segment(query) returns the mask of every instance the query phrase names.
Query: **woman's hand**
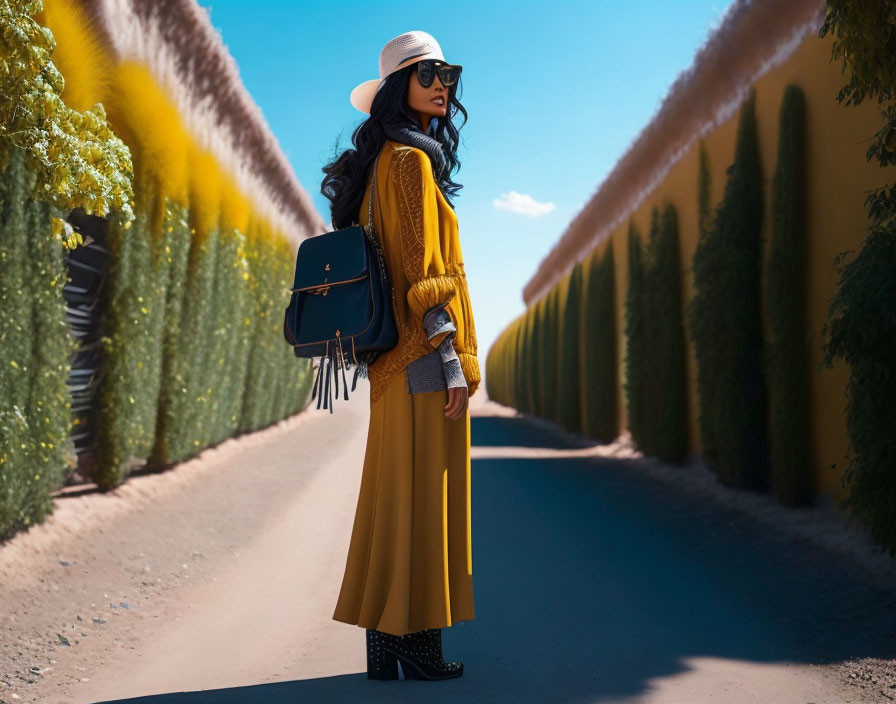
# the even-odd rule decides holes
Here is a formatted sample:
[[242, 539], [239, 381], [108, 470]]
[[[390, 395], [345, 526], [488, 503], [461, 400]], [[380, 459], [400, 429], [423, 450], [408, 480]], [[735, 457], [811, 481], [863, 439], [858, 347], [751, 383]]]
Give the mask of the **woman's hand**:
[[468, 406], [469, 395], [467, 386], [462, 386], [456, 387], [448, 388], [448, 402], [445, 407], [446, 416], [451, 419], [456, 420], [461, 418]]

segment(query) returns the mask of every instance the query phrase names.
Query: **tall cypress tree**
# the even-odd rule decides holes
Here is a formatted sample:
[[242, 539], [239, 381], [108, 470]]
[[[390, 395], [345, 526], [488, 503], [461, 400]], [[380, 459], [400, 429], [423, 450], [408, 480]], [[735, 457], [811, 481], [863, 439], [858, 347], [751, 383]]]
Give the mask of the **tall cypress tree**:
[[[703, 458], [710, 466], [717, 467], [719, 455], [714, 432], [715, 421], [712, 398], [713, 390], [711, 372], [721, 364], [716, 358], [722, 351], [721, 346], [712, 342], [713, 331], [721, 328], [718, 320], [707, 320], [701, 317], [688, 318], [689, 312], [685, 310], [686, 328], [694, 344], [697, 363], [696, 374], [698, 410], [698, 424]], [[718, 244], [715, 236], [711, 203], [711, 183], [706, 143], [701, 139], [699, 151], [698, 182], [698, 250], [702, 259], [711, 262]], [[707, 294], [702, 294], [698, 291], [690, 305], [690, 314], [694, 316], [719, 312], [719, 308], [711, 306]], [[720, 273], [707, 266], [701, 269], [699, 280], [704, 290], [709, 291], [713, 286], [713, 277]], [[697, 285], [697, 275], [695, 274], [695, 289]]]
[[559, 339], [558, 368], [558, 383], [557, 414], [559, 424], [571, 432], [581, 432], [579, 356], [580, 331], [579, 327], [582, 279], [582, 264], [579, 260], [567, 277], [566, 285], [562, 287], [561, 300], [561, 326]]
[[677, 212], [673, 205], [667, 202], [659, 218], [659, 229], [649, 257], [651, 262], [650, 287], [653, 293], [650, 310], [646, 313], [653, 321], [651, 328], [654, 338], [647, 343], [652, 356], [648, 366], [654, 371], [656, 395], [644, 401], [654, 419], [652, 444], [656, 455], [665, 462], [680, 463], [687, 455], [687, 409], [685, 344], [682, 315], [681, 270]]
[[534, 413], [542, 417], [547, 417], [546, 388], [546, 380], [545, 369], [547, 365], [546, 360], [546, 347], [548, 343], [547, 300], [547, 295], [543, 295], [534, 306], [535, 324], [534, 334], [536, 341], [536, 363], [537, 376], [535, 380], [536, 402]]
[[536, 414], [538, 373], [537, 369], [537, 342], [535, 334], [535, 321], [534, 306], [528, 306], [525, 317], [524, 338], [525, 353], [524, 358], [524, 367], [526, 379], [525, 396], [525, 413]]
[[809, 505], [814, 498], [814, 476], [810, 437], [811, 433], [809, 390], [809, 357], [807, 327], [806, 214], [805, 177], [805, 102], [802, 91], [794, 84], [785, 89], [780, 114], [778, 161], [772, 184], [772, 235], [766, 267], [766, 315], [768, 323], [768, 339], [766, 347], [769, 381], [770, 469], [772, 490], [783, 503], [790, 505]]
[[523, 394], [525, 387], [525, 381], [523, 373], [522, 356], [523, 356], [522, 335], [523, 316], [519, 316], [513, 323], [512, 346], [510, 351], [513, 389], [513, 407], [519, 410], [522, 404]]
[[642, 427], [642, 437], [639, 445], [644, 453], [655, 456], [658, 452], [657, 438], [660, 432], [658, 402], [662, 395], [662, 376], [663, 352], [658, 346], [660, 342], [660, 328], [662, 322], [656, 312], [661, 304], [663, 292], [658, 285], [655, 262], [661, 234], [659, 210], [655, 205], [651, 210], [647, 241], [642, 250], [642, 305], [641, 315], [643, 330], [643, 352], [641, 389]]
[[629, 428], [633, 441], [637, 446], [642, 447], [645, 440], [644, 431], [643, 382], [645, 375], [645, 328], [643, 316], [644, 306], [644, 282], [641, 240], [633, 222], [630, 221], [628, 235], [628, 287], [625, 306], [625, 326], [626, 344], [624, 389], [625, 389]]
[[617, 347], [615, 301], [615, 281], [613, 245], [610, 239], [603, 256], [593, 253], [587, 260], [587, 275], [584, 286], [582, 318], [583, 322], [584, 352], [581, 362], [583, 430], [585, 434], [606, 443], [613, 441], [618, 434]]
[[545, 398], [545, 417], [553, 421], [557, 422], [558, 374], [558, 368], [560, 323], [559, 318], [560, 284], [555, 284], [547, 295], [545, 314], [546, 314], [546, 341], [544, 351], [545, 356], [543, 369]]
[[708, 393], [704, 408], [711, 409], [713, 426], [712, 435], [716, 448], [715, 469], [724, 483], [760, 491], [768, 486], [767, 400], [766, 396], [760, 301], [762, 195], [762, 182], [755, 112], [755, 92], [754, 88], [741, 109], [734, 162], [729, 168], [724, 197], [717, 212], [709, 236], [698, 244], [693, 265], [696, 293], [689, 306], [688, 319], [697, 350], [697, 360], [704, 383], [701, 393]]

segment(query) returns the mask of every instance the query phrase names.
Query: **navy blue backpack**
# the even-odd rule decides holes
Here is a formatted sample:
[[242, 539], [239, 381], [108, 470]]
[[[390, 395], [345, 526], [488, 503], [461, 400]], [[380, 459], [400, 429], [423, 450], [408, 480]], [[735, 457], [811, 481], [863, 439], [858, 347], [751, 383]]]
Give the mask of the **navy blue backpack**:
[[312, 395], [318, 399], [317, 408], [328, 408], [333, 412], [330, 385], [331, 369], [334, 377], [335, 397], [339, 398], [339, 372], [341, 368], [345, 401], [349, 398], [345, 372], [352, 364], [356, 365], [352, 386], [354, 392], [359, 373], [366, 377], [368, 368], [381, 353], [395, 347], [399, 340], [393, 308], [395, 298], [385, 265], [382, 249], [374, 234], [373, 207], [378, 156], [374, 163], [368, 207], [368, 227], [356, 225], [305, 239], [298, 250], [291, 298], [285, 312], [283, 330], [286, 341], [293, 346], [295, 357], [320, 359]]

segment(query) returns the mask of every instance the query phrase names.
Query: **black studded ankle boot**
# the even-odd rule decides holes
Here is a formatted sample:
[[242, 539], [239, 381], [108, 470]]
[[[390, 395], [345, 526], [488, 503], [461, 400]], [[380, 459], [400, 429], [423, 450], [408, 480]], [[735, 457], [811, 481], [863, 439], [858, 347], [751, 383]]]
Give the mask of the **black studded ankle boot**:
[[435, 680], [459, 677], [463, 675], [463, 663], [456, 661], [445, 662], [442, 653], [441, 628], [436, 628], [410, 633], [400, 637], [392, 636], [383, 643], [383, 650], [397, 659], [397, 666], [404, 679]]
[[366, 629], [367, 661], [367, 679], [390, 680], [398, 679], [397, 659], [394, 654], [386, 651], [384, 647], [385, 643], [391, 639], [395, 639], [399, 637], [373, 629]]

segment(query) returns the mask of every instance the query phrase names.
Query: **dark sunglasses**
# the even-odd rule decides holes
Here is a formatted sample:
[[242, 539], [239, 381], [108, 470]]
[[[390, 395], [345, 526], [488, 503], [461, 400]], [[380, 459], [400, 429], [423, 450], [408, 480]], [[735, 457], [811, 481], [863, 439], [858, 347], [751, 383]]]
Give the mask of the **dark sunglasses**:
[[418, 79], [422, 87], [427, 88], [431, 86], [434, 80], [436, 74], [438, 74], [440, 80], [445, 87], [450, 87], [457, 83], [463, 67], [459, 65], [453, 65], [437, 60], [429, 59], [417, 62], [417, 73]]

